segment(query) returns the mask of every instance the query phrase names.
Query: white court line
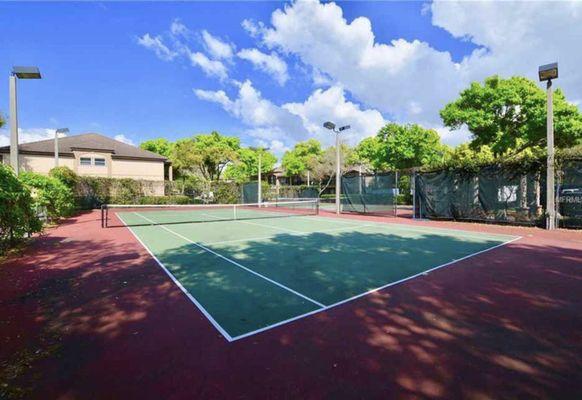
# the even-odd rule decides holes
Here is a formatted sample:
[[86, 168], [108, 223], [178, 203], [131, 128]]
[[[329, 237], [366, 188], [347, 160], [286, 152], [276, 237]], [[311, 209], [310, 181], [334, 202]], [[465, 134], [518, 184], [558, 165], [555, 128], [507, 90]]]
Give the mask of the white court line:
[[202, 313], [211, 323], [229, 342], [233, 342], [233, 337], [223, 328], [221, 326], [211, 315], [178, 280], [154, 254], [149, 248], [139, 237], [133, 230], [130, 226], [128, 226], [121, 216], [118, 215], [118, 217], [122, 222], [129, 230], [136, 239], [146, 250], [150, 255], [157, 263], [169, 277], [188, 298]]
[[[155, 225], [171, 233], [196, 246], [228, 262], [244, 270], [269, 282], [300, 297], [308, 301], [321, 307], [325, 307], [325, 305], [298, 292], [286, 286], [263, 275], [250, 269], [235, 261], [216, 252], [201, 244], [197, 243], [182, 235], [170, 229], [163, 225]], [[135, 214], [152, 223], [156, 224], [155, 222], [135, 211]]]
[[[415, 231], [427, 233], [440, 233], [444, 234], [448, 233], [451, 235], [458, 235], [462, 234], [466, 237], [485, 238], [483, 237], [512, 239], [517, 237], [512, 235], [482, 232], [469, 231], [458, 229], [423, 226], [414, 226], [406, 224], [388, 222], [374, 221], [370, 221], [366, 221], [368, 226], [377, 226], [387, 228], [392, 227], [396, 229]], [[330, 221], [336, 223], [350, 223], [355, 226], [357, 223], [347, 219], [335, 217], [305, 216], [300, 216], [297, 218], [316, 218], [320, 220]]]
[[233, 337], [231, 341], [236, 341], [280, 326], [327, 310], [379, 291], [389, 287], [394, 286], [407, 281], [429, 273], [475, 256], [495, 249], [506, 245], [522, 238], [523, 237], [516, 237], [516, 238], [489, 248], [482, 250], [437, 266], [408, 277], [370, 290], [324, 307], [324, 308], [316, 310], [285, 320], [261, 328], [244, 334]]
[[[303, 232], [294, 234], [288, 236], [305, 236], [315, 234], [326, 233], [353, 229], [369, 227], [374, 225], [359, 225], [355, 226], [348, 226], [337, 228], [307, 232]], [[232, 243], [249, 241], [253, 241], [271, 239], [275, 237], [274, 235], [269, 235], [271, 236], [255, 237], [248, 238], [229, 240], [220, 241], [212, 242], [203, 242], [203, 244], [208, 246], [220, 244]]]
[[[290, 232], [298, 234], [303, 233], [302, 231], [299, 231], [287, 228], [280, 227], [269, 225], [252, 222], [244, 220], [236, 219], [231, 219], [229, 220], [224, 220], [226, 223], [226, 221], [231, 222], [237, 222], [264, 227], [269, 228], [275, 230], [281, 230]], [[210, 214], [202, 214], [209, 217], [217, 219], [223, 220], [222, 218], [214, 216]], [[272, 217], [275, 218], [277, 217]]]
[[[316, 310], [293, 317], [234, 337], [230, 336], [203, 307], [181, 284], [157, 258], [153, 253], [141, 240], [129, 226], [120, 218], [133, 235], [156, 261], [168, 275], [209, 320], [218, 331], [230, 342], [242, 339], [286, 324], [333, 308], [355, 300], [381, 290], [416, 278], [437, 270], [506, 245], [521, 239], [523, 237], [515, 237], [510, 240], [497, 245], [468, 255], [463, 257], [437, 266], [402, 279], [373, 289], [329, 305], [325, 306], [318, 302], [321, 308]], [[201, 246], [162, 226], [157, 225], [167, 230], [200, 247]], [[361, 227], [383, 225], [382, 223], [371, 221], [373, 225], [362, 225]], [[467, 231], [450, 229], [453, 231], [464, 233]], [[242, 267], [250, 272], [256, 274], [255, 272]], [[329, 218], [317, 217], [322, 219], [329, 220]], [[395, 225], [404, 226], [401, 224], [393, 224]], [[222, 258], [225, 256], [217, 255]], [[142, 218], [148, 219], [140, 215]], [[210, 250], [211, 253], [216, 253]], [[439, 229], [444, 231], [445, 229]]]

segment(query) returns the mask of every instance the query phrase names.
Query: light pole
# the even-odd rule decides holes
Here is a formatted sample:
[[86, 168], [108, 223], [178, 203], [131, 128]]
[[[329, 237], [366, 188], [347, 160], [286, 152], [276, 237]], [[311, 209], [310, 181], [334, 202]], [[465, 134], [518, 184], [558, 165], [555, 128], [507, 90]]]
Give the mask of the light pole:
[[267, 151], [271, 148], [256, 147], [258, 148], [252, 147], [250, 148], [258, 153], [258, 198], [257, 198], [260, 208], [262, 201], [262, 190], [261, 181], [262, 177], [261, 175], [262, 153], [263, 151]]
[[10, 162], [16, 175], [18, 175], [19, 171], [18, 137], [17, 99], [17, 79], [41, 79], [41, 75], [39, 69], [36, 67], [22, 67], [14, 66], [9, 79], [9, 85], [10, 133], [11, 137], [10, 146]]
[[555, 186], [554, 181], [555, 174], [554, 167], [554, 138], [553, 115], [552, 79], [558, 78], [558, 63], [544, 65], [539, 67], [539, 81], [547, 81], [547, 178], [546, 201], [546, 229], [553, 231], [556, 227]]
[[58, 138], [59, 134], [65, 134], [69, 133], [69, 129], [67, 128], [60, 128], [55, 131], [54, 148], [55, 163], [55, 167], [59, 167], [59, 151]]
[[336, 194], [335, 198], [336, 208], [336, 214], [340, 215], [340, 209], [341, 177], [341, 153], [340, 146], [339, 133], [345, 130], [350, 129], [350, 125], [343, 126], [336, 130], [336, 125], [332, 122], [328, 121], [323, 124], [324, 128], [328, 129], [336, 134]]

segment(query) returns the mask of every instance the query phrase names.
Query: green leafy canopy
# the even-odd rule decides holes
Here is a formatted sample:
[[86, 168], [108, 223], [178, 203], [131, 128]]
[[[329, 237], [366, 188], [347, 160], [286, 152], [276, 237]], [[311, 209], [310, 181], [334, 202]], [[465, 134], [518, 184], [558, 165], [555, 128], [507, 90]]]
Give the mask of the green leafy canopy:
[[[521, 153], [524, 149], [544, 145], [546, 136], [546, 93], [535, 82], [523, 77], [512, 77], [504, 80], [498, 76], [493, 76], [486, 79], [483, 84], [475, 82], [462, 92], [457, 100], [447, 105], [439, 112], [446, 126], [455, 130], [465, 124], [473, 135], [471, 147], [477, 149], [485, 145], [490, 147], [495, 156]], [[574, 145], [582, 139], [582, 116], [577, 107], [567, 101], [562, 91], [558, 88], [553, 96], [555, 140], [556, 147], [563, 148]]]

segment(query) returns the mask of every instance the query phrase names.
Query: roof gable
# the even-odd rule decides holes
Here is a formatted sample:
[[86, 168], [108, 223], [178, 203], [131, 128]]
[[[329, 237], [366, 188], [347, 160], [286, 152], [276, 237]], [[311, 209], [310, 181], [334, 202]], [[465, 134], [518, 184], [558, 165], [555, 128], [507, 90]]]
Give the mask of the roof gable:
[[[123, 158], [144, 159], [166, 161], [167, 158], [158, 154], [121, 142], [100, 134], [94, 133], [87, 133], [78, 135], [59, 138], [59, 154], [73, 154], [73, 151], [84, 150], [90, 150], [111, 153], [113, 158]], [[54, 139], [50, 139], [41, 141], [19, 144], [19, 151], [25, 154], [30, 153], [54, 155]], [[8, 152], [10, 146], [0, 147], [0, 152]]]

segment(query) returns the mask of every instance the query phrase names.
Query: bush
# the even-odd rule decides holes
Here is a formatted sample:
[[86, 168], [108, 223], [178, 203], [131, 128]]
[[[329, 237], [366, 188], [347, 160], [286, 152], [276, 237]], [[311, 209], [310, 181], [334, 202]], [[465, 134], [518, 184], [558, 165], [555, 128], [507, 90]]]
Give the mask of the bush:
[[21, 180], [31, 191], [35, 206], [38, 208], [45, 208], [48, 220], [56, 222], [59, 218], [71, 215], [74, 209], [73, 193], [68, 187], [59, 180], [55, 178], [30, 172], [26, 172], [20, 175]]
[[74, 191], [79, 181], [79, 176], [73, 171], [67, 167], [63, 166], [61, 167], [56, 167], [50, 170], [49, 176], [57, 179], [60, 181], [70, 189]]
[[0, 254], [4, 253], [6, 249], [15, 244], [15, 242], [30, 234], [42, 231], [42, 223], [37, 216], [35, 211], [34, 202], [28, 189], [18, 179], [10, 168], [0, 163]]
[[240, 187], [237, 183], [233, 182], [228, 182], [220, 181], [218, 182], [212, 182], [210, 186], [210, 191], [213, 192], [213, 198], [212, 202], [220, 204], [234, 204], [239, 202], [241, 196]]
[[166, 204], [198, 204], [202, 201], [191, 199], [190, 197], [182, 195], [174, 195], [172, 196], [144, 196], [140, 198], [138, 204], [148, 205], [149, 204], [157, 205], [157, 204], [161, 205]]

